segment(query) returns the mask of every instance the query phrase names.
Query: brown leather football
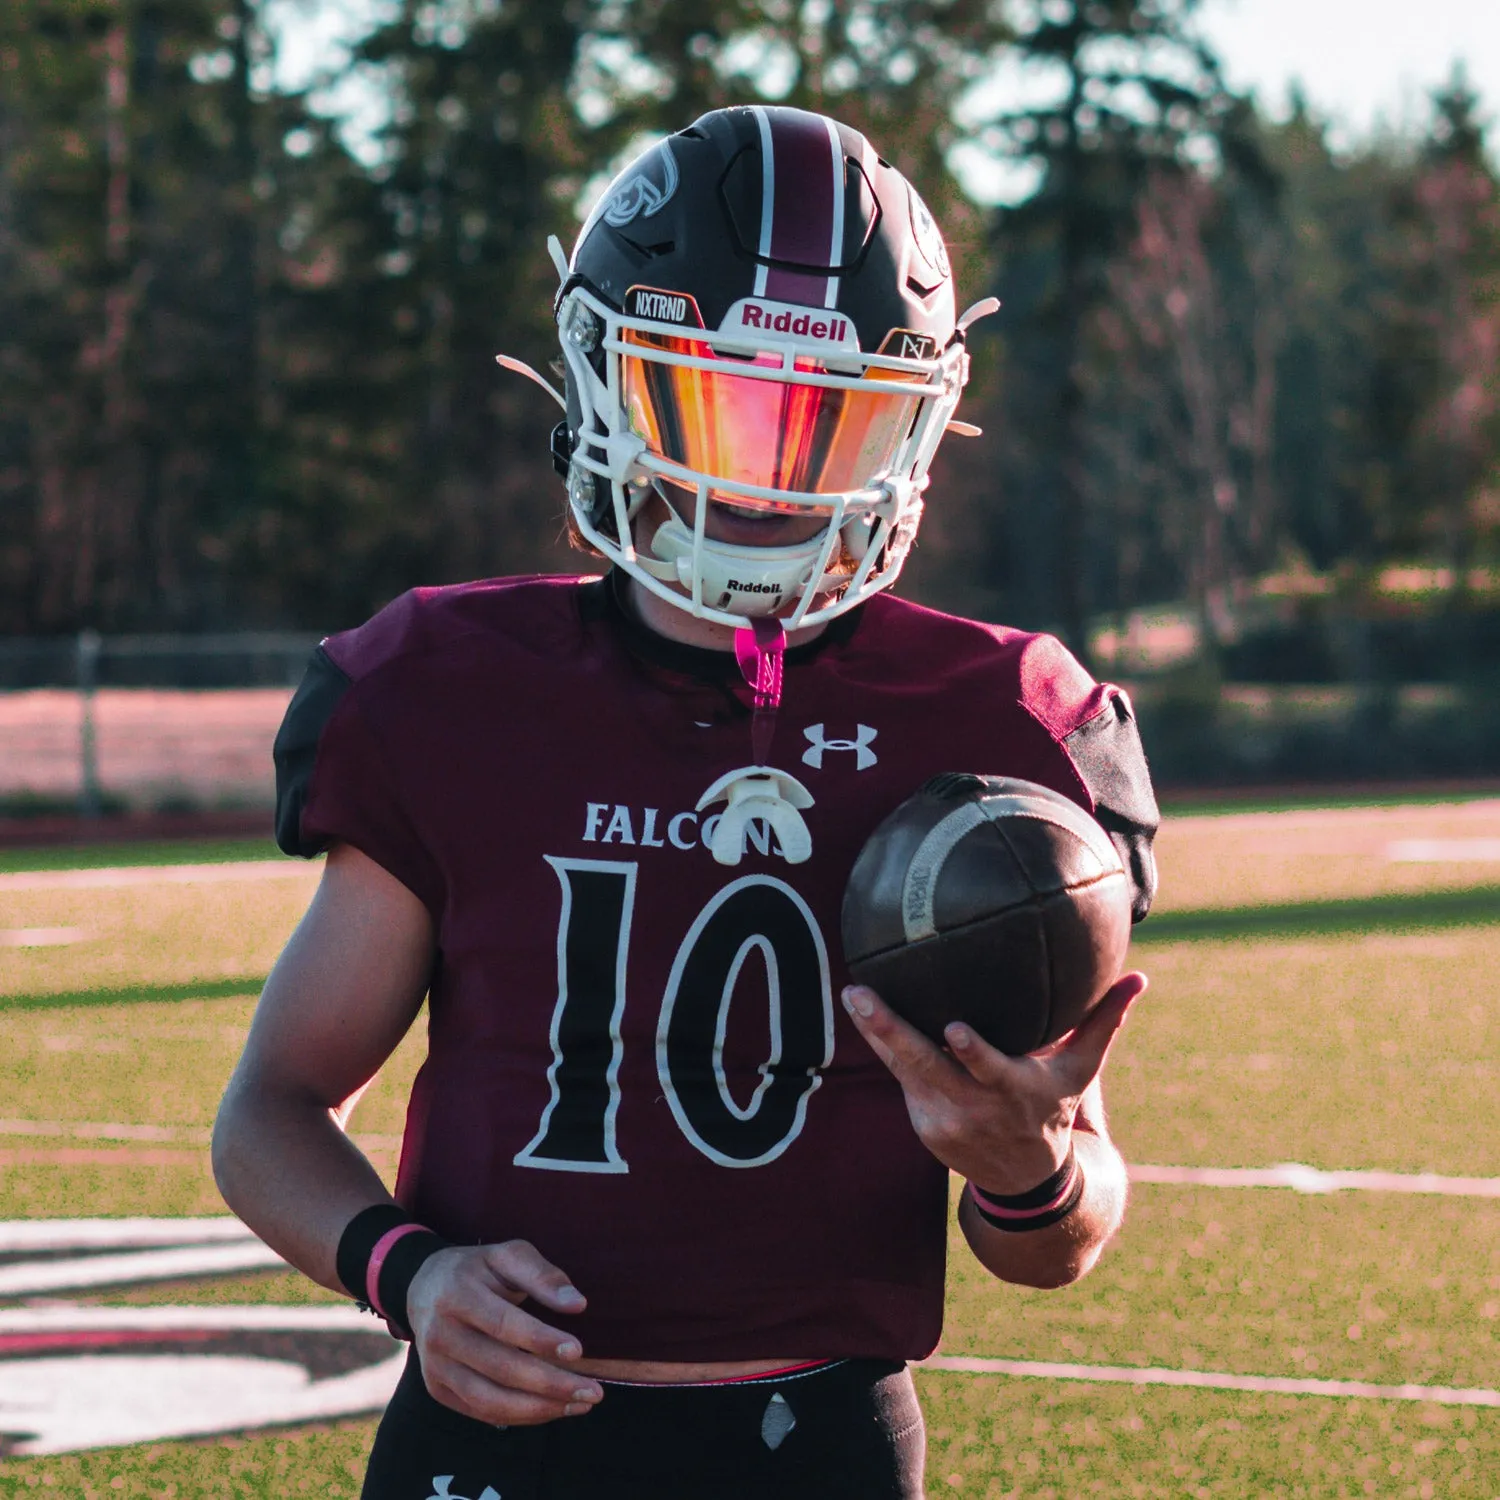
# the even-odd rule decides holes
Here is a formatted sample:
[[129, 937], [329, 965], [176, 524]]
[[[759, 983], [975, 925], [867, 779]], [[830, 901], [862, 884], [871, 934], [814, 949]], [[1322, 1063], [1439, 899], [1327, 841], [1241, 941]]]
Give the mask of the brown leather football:
[[945, 1025], [960, 1019], [997, 1047], [1013, 1056], [1035, 1050], [1076, 1027], [1119, 975], [1130, 943], [1131, 890], [1120, 856], [1105, 830], [1072, 800], [1040, 785], [1017, 779], [948, 773], [932, 779], [877, 826], [853, 866], [842, 907], [842, 940], [851, 973], [925, 1034], [940, 1042]]

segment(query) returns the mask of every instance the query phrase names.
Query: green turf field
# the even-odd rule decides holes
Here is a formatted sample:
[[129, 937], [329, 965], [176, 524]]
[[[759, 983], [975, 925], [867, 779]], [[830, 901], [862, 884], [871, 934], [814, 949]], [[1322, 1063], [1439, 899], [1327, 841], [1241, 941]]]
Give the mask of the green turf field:
[[[1141, 932], [1135, 959], [1154, 981], [1117, 1045], [1107, 1086], [1113, 1127], [1130, 1162], [1246, 1168], [1293, 1161], [1317, 1167], [1500, 1177], [1500, 1003], [1500, 864], [1390, 862], [1391, 841], [1493, 837], [1500, 829], [1497, 804], [1449, 804], [1186, 818], [1168, 823], [1160, 844], [1166, 879], [1158, 917]], [[1022, 1360], [1493, 1389], [1500, 1385], [1500, 1199], [1149, 1184], [1137, 1184], [1125, 1229], [1093, 1275], [1063, 1293], [1028, 1293], [991, 1282], [954, 1246], [944, 1353]], [[312, 869], [289, 881], [103, 890], [0, 890], [0, 928], [75, 927], [91, 935], [67, 947], [0, 950], [0, 1218], [219, 1211], [205, 1159], [206, 1131], [253, 1006], [253, 991], [317, 878]], [[928, 1491], [935, 1497], [1306, 1496], [1500, 1497], [1500, 1409], [1401, 1401], [1119, 1385], [921, 1370], [929, 1427]], [[374, 1423], [0, 1462], [0, 1494], [169, 1496], [353, 1495]], [[139, 1288], [98, 1299], [116, 1302], [325, 1301], [328, 1295], [286, 1272]], [[410, 1040], [360, 1104], [351, 1126], [384, 1171], [393, 1168], [404, 1094], [421, 1048]], [[162, 858], [193, 862], [179, 846]]]
[[127, 842], [77, 846], [65, 845], [0, 849], [0, 872], [32, 871], [85, 868], [150, 866], [177, 863], [218, 863], [281, 858], [280, 851], [270, 837], [214, 840], [174, 840]]

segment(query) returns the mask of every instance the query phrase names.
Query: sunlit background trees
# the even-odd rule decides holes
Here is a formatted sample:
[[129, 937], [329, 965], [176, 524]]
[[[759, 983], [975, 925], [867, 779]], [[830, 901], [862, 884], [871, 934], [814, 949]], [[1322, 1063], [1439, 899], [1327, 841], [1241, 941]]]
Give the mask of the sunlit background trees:
[[638, 0], [399, 0], [312, 99], [357, 98], [368, 125], [342, 126], [275, 81], [275, 49], [315, 5], [266, 11], [254, 0], [11, 0], [0, 12], [0, 632], [344, 626], [414, 583], [589, 564], [566, 548], [545, 438], [553, 417], [542, 394], [493, 365], [499, 349], [544, 365], [551, 355], [549, 232], [569, 242], [589, 197], [631, 150], [713, 106], [761, 98], [829, 111], [864, 129], [916, 181], [948, 230], [964, 297], [998, 293], [1005, 309], [975, 337], [976, 379], [965, 412], [985, 436], [947, 444], [908, 591], [935, 605], [1060, 632], [1097, 667], [1131, 675], [1171, 669], [1181, 711], [1225, 681], [1356, 681], [1388, 722], [1406, 682], [1484, 683], [1500, 653], [1500, 194], [1483, 142], [1484, 106], [1457, 72], [1420, 130], [1339, 153], [1310, 107], [1277, 124], [1230, 94], [1193, 25], [1194, 0]]

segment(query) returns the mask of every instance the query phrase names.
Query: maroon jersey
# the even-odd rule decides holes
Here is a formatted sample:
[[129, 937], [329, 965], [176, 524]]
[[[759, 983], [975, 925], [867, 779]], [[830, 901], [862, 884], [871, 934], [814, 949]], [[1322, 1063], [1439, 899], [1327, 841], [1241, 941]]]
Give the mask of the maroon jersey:
[[410, 1101], [396, 1196], [420, 1219], [456, 1243], [528, 1238], [589, 1297], [587, 1313], [570, 1320], [591, 1356], [685, 1361], [824, 1356], [923, 1357], [938, 1341], [943, 1301], [948, 1175], [912, 1132], [901, 1091], [835, 1002], [848, 977], [837, 934], [844, 883], [864, 840], [891, 810], [934, 773], [953, 770], [1022, 777], [1060, 790], [1097, 815], [1118, 840], [1136, 880], [1139, 915], [1150, 902], [1155, 806], [1126, 698], [1093, 682], [1054, 639], [951, 618], [881, 595], [788, 655], [770, 760], [810, 790], [811, 858], [793, 865], [755, 824], [738, 866], [716, 863], [700, 794], [725, 773], [751, 763], [751, 713], [733, 656], [669, 643], [624, 614], [609, 582], [530, 578], [414, 592], [321, 647], [278, 735], [278, 839], [288, 852], [311, 854], [338, 840], [357, 846], [416, 893], [433, 914], [438, 950], [430, 991], [429, 1049]]

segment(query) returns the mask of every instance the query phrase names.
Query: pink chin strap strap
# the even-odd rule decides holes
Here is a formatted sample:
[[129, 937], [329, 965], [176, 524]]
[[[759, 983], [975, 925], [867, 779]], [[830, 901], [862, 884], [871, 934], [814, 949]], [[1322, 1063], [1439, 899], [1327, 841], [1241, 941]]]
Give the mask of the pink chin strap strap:
[[756, 765], [767, 765], [782, 691], [785, 632], [781, 620], [769, 617], [757, 617], [735, 631], [734, 644], [736, 660], [743, 676], [753, 693], [752, 744]]

